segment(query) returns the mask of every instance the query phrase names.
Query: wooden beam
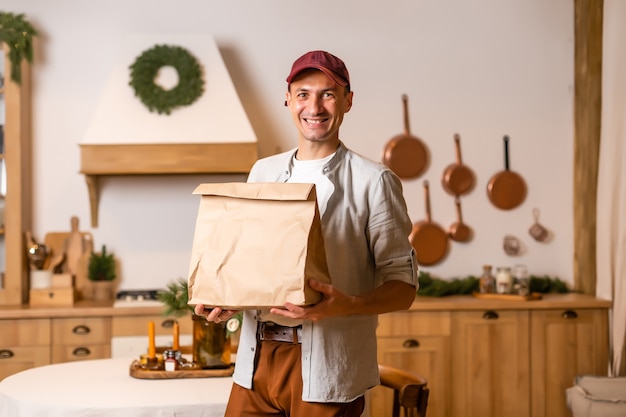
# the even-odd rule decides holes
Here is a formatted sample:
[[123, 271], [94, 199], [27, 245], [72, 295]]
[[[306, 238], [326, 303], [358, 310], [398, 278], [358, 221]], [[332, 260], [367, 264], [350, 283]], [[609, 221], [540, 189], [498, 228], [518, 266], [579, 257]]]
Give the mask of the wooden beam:
[[602, 84], [602, 46], [603, 24], [603, 0], [574, 0], [575, 8], [575, 55], [574, 140], [574, 284], [575, 290], [591, 295], [595, 295], [596, 279], [596, 204], [600, 141]]

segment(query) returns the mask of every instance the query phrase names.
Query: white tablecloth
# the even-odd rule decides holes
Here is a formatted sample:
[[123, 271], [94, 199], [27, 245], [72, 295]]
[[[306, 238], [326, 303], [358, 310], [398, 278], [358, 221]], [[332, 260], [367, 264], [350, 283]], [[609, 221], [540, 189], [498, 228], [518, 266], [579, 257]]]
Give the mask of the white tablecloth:
[[169, 417], [223, 417], [232, 384], [232, 377], [149, 380], [132, 378], [129, 374], [130, 360], [126, 358], [114, 359], [92, 360], [50, 365], [31, 369], [9, 376], [0, 382], [0, 417], [7, 417]]

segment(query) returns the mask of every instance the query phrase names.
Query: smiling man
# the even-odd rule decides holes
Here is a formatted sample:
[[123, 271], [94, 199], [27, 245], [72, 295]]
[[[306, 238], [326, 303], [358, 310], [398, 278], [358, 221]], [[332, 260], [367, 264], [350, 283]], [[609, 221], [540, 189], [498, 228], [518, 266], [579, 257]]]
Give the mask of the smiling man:
[[[408, 238], [412, 226], [407, 212], [400, 181], [392, 171], [349, 150], [339, 138], [339, 130], [345, 115], [352, 108], [353, 98], [348, 70], [341, 59], [325, 51], [311, 51], [296, 59], [287, 78], [286, 103], [298, 133], [298, 148], [257, 161], [250, 173], [248, 182], [294, 182], [315, 183], [323, 231], [326, 254], [332, 285], [309, 280], [310, 287], [322, 293], [322, 300], [313, 306], [298, 306], [288, 303], [281, 308], [245, 311], [231, 394], [226, 413], [226, 417], [269, 416], [357, 417], [363, 413], [365, 391], [379, 383], [376, 352], [376, 330], [378, 314], [405, 309], [414, 301], [417, 284], [417, 262]], [[194, 309], [211, 321], [224, 321], [235, 313], [217, 308], [205, 313], [201, 304]]]

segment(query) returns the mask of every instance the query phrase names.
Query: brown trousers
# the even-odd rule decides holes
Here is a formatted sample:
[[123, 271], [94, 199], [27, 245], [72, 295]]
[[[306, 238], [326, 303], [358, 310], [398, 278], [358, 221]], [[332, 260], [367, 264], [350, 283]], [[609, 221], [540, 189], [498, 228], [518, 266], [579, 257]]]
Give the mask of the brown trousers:
[[363, 413], [365, 401], [363, 395], [350, 403], [315, 403], [302, 401], [301, 345], [285, 342], [263, 341], [259, 343], [258, 362], [253, 381], [253, 389], [249, 390], [234, 383], [226, 410], [225, 417], [250, 417], [273, 416], [296, 417], [359, 417]]

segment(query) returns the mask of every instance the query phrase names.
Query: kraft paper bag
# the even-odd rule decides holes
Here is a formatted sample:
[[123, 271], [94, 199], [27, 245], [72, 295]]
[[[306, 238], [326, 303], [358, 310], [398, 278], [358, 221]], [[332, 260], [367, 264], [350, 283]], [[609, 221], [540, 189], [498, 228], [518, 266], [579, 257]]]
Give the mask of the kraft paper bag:
[[319, 214], [314, 184], [282, 183], [220, 183], [199, 185], [193, 193], [201, 196], [194, 234], [188, 281], [189, 287], [189, 304], [194, 305], [199, 303], [212, 307], [218, 306], [230, 309], [263, 308], [283, 305], [288, 302], [298, 305], [315, 304], [322, 296], [307, 285], [307, 280], [312, 278], [323, 282], [330, 283]]

